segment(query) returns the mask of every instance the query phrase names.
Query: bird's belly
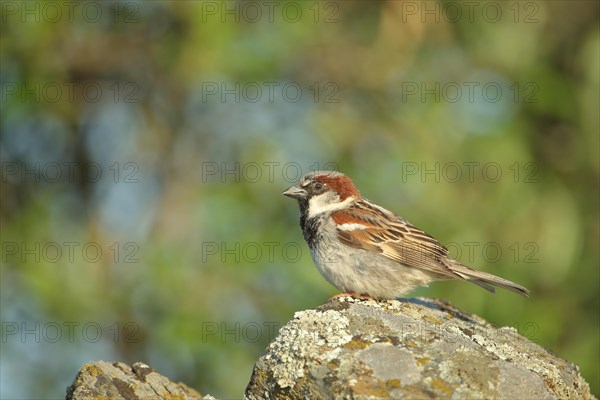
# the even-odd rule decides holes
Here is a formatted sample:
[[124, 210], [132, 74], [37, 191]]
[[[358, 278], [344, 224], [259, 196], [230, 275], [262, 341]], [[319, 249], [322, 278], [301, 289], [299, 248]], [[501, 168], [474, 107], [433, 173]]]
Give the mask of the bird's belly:
[[318, 245], [310, 252], [320, 274], [330, 283], [341, 291], [362, 294], [366, 294], [379, 299], [392, 299], [405, 294], [418, 286], [427, 286], [433, 279], [428, 273], [418, 268], [406, 266], [380, 255], [360, 249], [356, 249], [340, 244], [330, 246]]

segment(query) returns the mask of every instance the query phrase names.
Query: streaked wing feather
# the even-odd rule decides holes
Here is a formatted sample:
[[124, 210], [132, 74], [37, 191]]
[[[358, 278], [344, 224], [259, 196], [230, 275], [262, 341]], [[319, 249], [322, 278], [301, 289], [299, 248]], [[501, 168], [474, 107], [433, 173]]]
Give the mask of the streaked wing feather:
[[336, 213], [332, 216], [338, 221], [350, 221], [367, 226], [367, 229], [337, 230], [339, 240], [344, 244], [355, 248], [359, 248], [377, 253], [404, 265], [422, 269], [450, 278], [463, 278], [460, 274], [455, 273], [442, 261], [448, 256], [448, 250], [431, 236], [390, 212], [364, 200], [360, 200], [348, 209]]

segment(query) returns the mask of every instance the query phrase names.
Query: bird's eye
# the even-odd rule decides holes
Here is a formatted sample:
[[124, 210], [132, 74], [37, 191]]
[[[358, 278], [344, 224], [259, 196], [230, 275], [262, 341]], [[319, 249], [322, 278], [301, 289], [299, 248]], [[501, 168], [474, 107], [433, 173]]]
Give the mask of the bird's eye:
[[321, 182], [316, 182], [314, 186], [316, 190], [318, 190], [322, 189], [323, 185]]

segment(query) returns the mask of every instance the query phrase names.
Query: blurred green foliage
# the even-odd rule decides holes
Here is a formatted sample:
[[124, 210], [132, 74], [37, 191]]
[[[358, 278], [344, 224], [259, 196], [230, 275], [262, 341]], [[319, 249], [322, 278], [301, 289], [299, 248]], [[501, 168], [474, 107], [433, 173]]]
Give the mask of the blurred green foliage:
[[503, 291], [493, 295], [465, 282], [437, 283], [412, 295], [440, 297], [499, 326], [508, 325], [581, 368], [593, 391], [599, 393], [599, 48], [598, 3], [585, 1], [519, 2], [269, 2], [1, 2], [1, 224], [2, 398], [60, 398], [81, 364], [91, 360], [145, 361], [169, 377], [221, 398], [240, 398], [254, 364], [277, 330], [299, 310], [318, 306], [335, 293], [314, 267], [299, 230], [297, 205], [279, 194], [305, 171], [338, 168], [352, 177], [365, 196], [399, 214], [440, 239], [462, 262], [524, 284], [533, 292], [528, 300]]

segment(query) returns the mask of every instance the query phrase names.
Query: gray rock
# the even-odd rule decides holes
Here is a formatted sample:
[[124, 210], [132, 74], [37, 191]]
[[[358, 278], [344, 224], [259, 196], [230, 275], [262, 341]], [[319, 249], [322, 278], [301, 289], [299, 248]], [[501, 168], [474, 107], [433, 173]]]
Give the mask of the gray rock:
[[512, 327], [497, 328], [478, 317], [465, 314], [446, 303], [436, 300], [421, 298], [380, 302], [342, 297], [313, 310], [297, 312], [293, 320], [285, 325], [255, 365], [246, 393], [248, 399], [350, 398], [363, 399], [416, 399], [431, 398], [478, 399], [591, 399], [590, 388], [580, 375], [578, 367], [559, 358], [521, 335]]
[[[85, 400], [101, 398], [110, 399], [177, 399], [181, 400], [196, 399], [202, 399], [201, 394], [181, 383], [174, 383], [167, 378], [159, 374], [143, 363], [135, 363], [132, 368], [123, 363], [110, 363], [103, 360], [86, 364], [81, 368], [74, 382], [67, 391], [67, 400]], [[213, 399], [209, 395], [206, 400]]]

